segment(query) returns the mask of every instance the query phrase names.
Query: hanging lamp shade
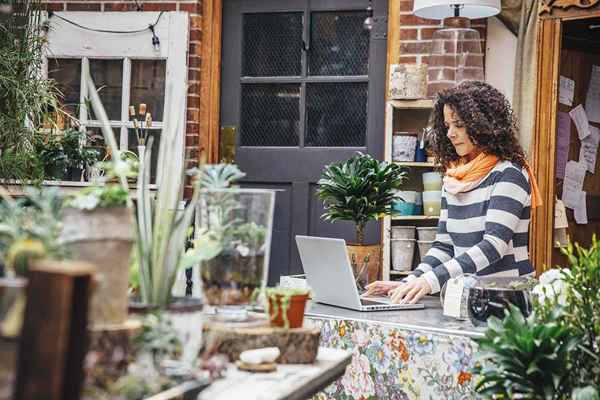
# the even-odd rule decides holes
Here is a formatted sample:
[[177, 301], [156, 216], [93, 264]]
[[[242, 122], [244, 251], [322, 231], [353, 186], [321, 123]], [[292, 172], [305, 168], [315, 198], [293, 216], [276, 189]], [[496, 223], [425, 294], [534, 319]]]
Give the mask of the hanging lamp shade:
[[452, 1], [444, 0], [414, 0], [413, 14], [419, 17], [429, 19], [437, 19], [439, 20], [455, 16], [455, 6], [458, 5], [459, 7], [460, 16], [471, 19], [486, 18], [498, 14], [501, 10], [501, 4], [500, 0], [456, 0]]
[[484, 80], [484, 55], [480, 36], [478, 31], [471, 28], [469, 19], [484, 18], [498, 14], [502, 8], [499, 0], [414, 0], [413, 14], [422, 18], [444, 20], [444, 27], [434, 32], [432, 38], [427, 70], [427, 97], [433, 97], [440, 91], [457, 85], [467, 80]]

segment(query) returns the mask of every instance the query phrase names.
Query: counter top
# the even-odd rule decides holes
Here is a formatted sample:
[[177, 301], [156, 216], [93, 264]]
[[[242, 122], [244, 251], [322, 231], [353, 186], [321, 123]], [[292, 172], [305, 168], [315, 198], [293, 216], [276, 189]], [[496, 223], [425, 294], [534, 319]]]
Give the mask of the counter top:
[[476, 327], [469, 321], [462, 321], [452, 318], [443, 316], [439, 297], [435, 296], [426, 296], [423, 300], [425, 309], [386, 311], [377, 311], [363, 312], [317, 303], [311, 303], [304, 315], [309, 318], [318, 318], [352, 320], [397, 327], [412, 330], [420, 330], [435, 333], [465, 336], [473, 338], [483, 337], [485, 327]]

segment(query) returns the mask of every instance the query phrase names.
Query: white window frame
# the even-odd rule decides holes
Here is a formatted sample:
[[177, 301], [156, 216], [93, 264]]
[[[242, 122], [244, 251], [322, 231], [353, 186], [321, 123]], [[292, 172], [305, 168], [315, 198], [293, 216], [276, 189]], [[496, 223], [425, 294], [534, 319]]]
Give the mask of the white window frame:
[[[152, 34], [148, 28], [142, 32], [129, 34], [104, 33], [86, 30], [68, 23], [56, 17], [49, 18], [48, 44], [44, 58], [44, 76], [48, 76], [48, 58], [76, 58], [82, 60], [82, 72], [89, 66], [89, 59], [112, 59], [123, 60], [122, 95], [121, 120], [110, 120], [111, 128], [120, 128], [120, 136], [117, 140], [121, 149], [128, 149], [128, 129], [134, 127], [129, 118], [131, 67], [132, 60], [166, 60], [166, 70], [163, 119], [167, 119], [173, 113], [177, 113], [177, 119], [173, 119], [178, 125], [176, 144], [178, 154], [171, 155], [175, 170], [180, 170], [184, 164], [187, 97], [187, 55], [189, 32], [189, 18], [187, 12], [163, 12], [154, 29], [160, 41], [160, 48], [156, 51], [152, 44]], [[94, 29], [118, 31], [129, 31], [143, 29], [156, 22], [161, 12], [58, 12], [54, 14], [83, 26]], [[81, 80], [79, 120], [83, 128], [101, 126], [101, 122], [89, 120], [86, 107], [87, 85], [82, 73]], [[162, 129], [165, 121], [153, 121], [153, 128]]]

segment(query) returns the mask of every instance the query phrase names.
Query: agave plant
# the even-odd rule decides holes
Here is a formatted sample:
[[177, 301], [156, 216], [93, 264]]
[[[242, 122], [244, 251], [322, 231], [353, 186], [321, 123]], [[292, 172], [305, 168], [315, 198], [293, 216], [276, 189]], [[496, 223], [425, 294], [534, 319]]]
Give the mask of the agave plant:
[[353, 221], [356, 225], [356, 233], [357, 243], [364, 244], [364, 230], [367, 222], [393, 213], [392, 206], [395, 190], [399, 189], [406, 178], [406, 172], [395, 164], [379, 161], [367, 154], [359, 153], [345, 162], [331, 164], [326, 167], [318, 184], [318, 196], [324, 201], [325, 211], [322, 217], [326, 220], [333, 221], [344, 220]]
[[[136, 230], [137, 234], [136, 247], [136, 258], [139, 264], [140, 293], [142, 302], [161, 307], [167, 306], [171, 300], [171, 292], [179, 269], [191, 266], [187, 264], [198, 260], [183, 257], [198, 197], [197, 183], [192, 198], [185, 207], [180, 208], [182, 191], [185, 180], [184, 164], [172, 155], [177, 154], [180, 127], [177, 113], [170, 113], [162, 131], [159, 149], [158, 190], [154, 198], [150, 192], [150, 164], [152, 143], [149, 142], [144, 155], [140, 157], [139, 173], [137, 184]], [[85, 70], [88, 83], [90, 102], [95, 113], [102, 123], [103, 134], [112, 151], [114, 163], [125, 163], [121, 159], [119, 150], [108, 121], [106, 114], [88, 70]], [[179, 103], [168, 109], [179, 110], [183, 108], [183, 96], [174, 96], [170, 86], [166, 97]], [[117, 173], [122, 187], [127, 188], [126, 173]], [[115, 172], [123, 169], [115, 166]]]

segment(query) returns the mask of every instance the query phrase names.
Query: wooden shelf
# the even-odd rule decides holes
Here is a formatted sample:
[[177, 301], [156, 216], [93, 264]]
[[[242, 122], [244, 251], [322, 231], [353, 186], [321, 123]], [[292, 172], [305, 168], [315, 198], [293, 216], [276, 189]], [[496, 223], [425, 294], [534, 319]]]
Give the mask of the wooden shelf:
[[395, 161], [394, 164], [401, 166], [407, 167], [411, 167], [432, 168], [436, 168], [441, 166], [438, 164], [426, 162], [413, 162], [399, 161]]
[[388, 100], [388, 103], [397, 109], [429, 109], [433, 108], [434, 104], [433, 100], [429, 99], [416, 99], [414, 100]]
[[440, 216], [436, 216], [416, 215], [411, 215], [409, 216], [392, 216], [391, 219], [395, 221], [397, 220], [401, 221], [420, 220], [438, 220]]

